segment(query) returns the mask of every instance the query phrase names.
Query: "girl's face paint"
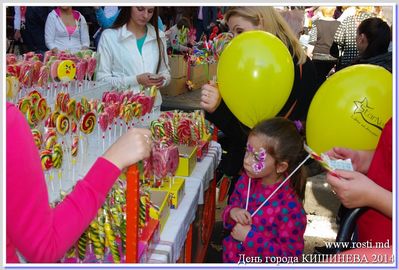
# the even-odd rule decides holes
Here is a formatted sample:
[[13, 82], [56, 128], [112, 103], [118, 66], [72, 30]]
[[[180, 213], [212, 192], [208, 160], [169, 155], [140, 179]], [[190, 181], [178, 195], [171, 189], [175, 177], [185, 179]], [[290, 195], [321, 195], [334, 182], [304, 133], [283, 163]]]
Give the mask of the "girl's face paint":
[[251, 167], [254, 173], [257, 174], [264, 170], [266, 166], [266, 158], [267, 154], [265, 149], [262, 147], [257, 151], [255, 151], [253, 146], [251, 144], [247, 143], [247, 145], [245, 157], [247, 160], [247, 158], [252, 159], [251, 164], [252, 162]]

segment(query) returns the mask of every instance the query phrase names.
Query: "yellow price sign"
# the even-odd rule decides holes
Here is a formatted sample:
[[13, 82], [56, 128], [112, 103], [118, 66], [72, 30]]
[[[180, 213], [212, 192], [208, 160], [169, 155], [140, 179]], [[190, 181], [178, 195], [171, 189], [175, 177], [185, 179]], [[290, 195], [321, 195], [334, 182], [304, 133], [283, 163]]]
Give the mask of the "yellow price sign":
[[57, 75], [60, 80], [61, 81], [65, 82], [73, 80], [75, 76], [76, 72], [76, 67], [75, 63], [71, 60], [62, 60], [58, 66], [57, 71]]

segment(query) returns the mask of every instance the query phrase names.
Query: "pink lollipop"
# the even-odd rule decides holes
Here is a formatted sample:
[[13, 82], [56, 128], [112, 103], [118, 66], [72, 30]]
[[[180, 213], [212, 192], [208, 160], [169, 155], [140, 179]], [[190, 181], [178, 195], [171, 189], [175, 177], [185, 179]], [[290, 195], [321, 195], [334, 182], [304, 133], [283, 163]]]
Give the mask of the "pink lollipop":
[[96, 58], [92, 57], [88, 59], [87, 74], [89, 76], [90, 80], [94, 74], [96, 67]]
[[152, 163], [154, 171], [155, 176], [158, 178], [164, 178], [166, 177], [168, 172], [167, 167], [167, 158], [166, 153], [167, 149], [165, 148], [161, 148], [160, 145], [155, 145], [152, 150]]
[[41, 66], [38, 77], [37, 83], [39, 87], [42, 87], [47, 85], [49, 77], [49, 70], [47, 66], [43, 65], [44, 66]]
[[59, 65], [61, 61], [59, 60], [54, 61], [51, 65], [50, 70], [50, 75], [53, 82], [57, 82], [59, 81], [58, 76], [58, 65]]
[[107, 112], [104, 112], [99, 115], [99, 124], [102, 131], [104, 133], [106, 132], [109, 122], [109, 116]]
[[80, 60], [76, 65], [76, 72], [75, 77], [77, 81], [83, 81], [86, 73], [87, 67], [87, 62], [84, 60]]
[[167, 171], [169, 175], [174, 176], [178, 166], [179, 162], [179, 153], [178, 148], [176, 145], [172, 145], [168, 147], [165, 154], [167, 159]]

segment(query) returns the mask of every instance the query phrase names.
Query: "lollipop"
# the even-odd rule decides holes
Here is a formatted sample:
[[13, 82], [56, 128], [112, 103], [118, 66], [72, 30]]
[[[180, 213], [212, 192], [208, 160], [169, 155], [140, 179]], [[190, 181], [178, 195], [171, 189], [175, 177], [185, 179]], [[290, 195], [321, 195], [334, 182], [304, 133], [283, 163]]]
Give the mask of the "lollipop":
[[40, 155], [42, 168], [44, 170], [49, 170], [53, 165], [52, 157], [52, 153], [51, 150], [50, 150], [45, 149], [40, 151]]
[[78, 153], [79, 140], [79, 136], [73, 136], [73, 138], [71, 148], [71, 155], [72, 157], [76, 157]]
[[32, 72], [32, 80], [33, 84], [36, 84], [38, 82], [41, 68], [43, 65], [44, 64], [40, 61], [37, 61], [33, 63]]
[[155, 120], [151, 122], [151, 126], [150, 127], [152, 134], [155, 138], [163, 138], [161, 137], [165, 136], [165, 132], [163, 124], [159, 121], [157, 120]]
[[58, 169], [61, 168], [63, 157], [63, 151], [61, 145], [57, 143], [57, 144], [54, 145], [53, 151], [52, 155], [53, 167]]
[[36, 104], [39, 100], [40, 99], [42, 98], [41, 94], [36, 90], [31, 91], [28, 95], [28, 96], [31, 100], [32, 101], [32, 105]]
[[69, 100], [66, 107], [66, 112], [68, 116], [72, 116], [75, 112], [76, 104], [76, 102], [74, 98], [73, 98]]
[[191, 120], [190, 120], [186, 118], [180, 120], [179, 125], [177, 131], [178, 136], [181, 143], [185, 143], [188, 144], [191, 138], [191, 132], [190, 128], [191, 124]]
[[32, 104], [30, 99], [28, 98], [23, 98], [19, 100], [18, 105], [19, 110], [23, 113], [26, 113], [31, 106]]
[[26, 115], [27, 122], [29, 123], [30, 127], [34, 127], [37, 121], [35, 109], [31, 107], [27, 109], [27, 111], [25, 115]]
[[99, 118], [99, 123], [100, 127], [103, 132], [106, 132], [109, 122], [109, 114], [106, 112], [102, 112], [104, 113], [100, 113]]
[[45, 98], [40, 98], [36, 105], [36, 111], [35, 109], [36, 116], [38, 120], [43, 121], [45, 118], [47, 114], [47, 102]]
[[50, 76], [53, 82], [57, 82], [59, 81], [58, 74], [58, 67], [61, 62], [60, 60], [58, 60], [54, 61], [51, 65], [50, 70]]
[[76, 121], [72, 119], [71, 122], [71, 129], [72, 133], [76, 133], [77, 129], [77, 125]]
[[80, 60], [76, 65], [76, 72], [75, 77], [77, 81], [83, 81], [86, 73], [87, 67], [87, 62], [84, 60]]
[[167, 162], [167, 171], [170, 175], [174, 176], [178, 166], [179, 162], [179, 153], [178, 148], [176, 145], [172, 145], [168, 147], [166, 152]]
[[70, 60], [65, 60], [60, 62], [57, 68], [57, 77], [63, 82], [67, 82], [73, 80], [73, 79], [75, 76], [76, 70], [76, 66], [74, 62]]
[[104, 102], [99, 102], [97, 105], [97, 109], [96, 107], [97, 113], [101, 113], [104, 112], [105, 105]]
[[39, 87], [43, 87], [47, 85], [49, 77], [49, 68], [46, 66], [41, 66], [38, 76], [37, 84]]
[[37, 129], [32, 129], [31, 131], [33, 136], [36, 147], [38, 147], [39, 150], [41, 148], [42, 140], [42, 136], [41, 132]]
[[64, 135], [68, 132], [69, 128], [69, 120], [67, 116], [63, 113], [62, 113], [57, 117], [56, 124], [56, 128], [58, 132], [62, 135]]
[[91, 79], [94, 74], [96, 68], [96, 64], [97, 64], [96, 58], [92, 57], [88, 59], [87, 70], [87, 74], [90, 79]]
[[152, 164], [154, 171], [154, 173], [157, 178], [161, 178], [161, 179], [166, 177], [168, 172], [167, 167], [167, 160], [166, 153], [167, 149], [166, 147], [162, 147], [159, 145], [155, 145], [152, 150]]
[[96, 121], [96, 117], [94, 113], [92, 112], [87, 112], [83, 117], [80, 124], [80, 129], [83, 133], [88, 134], [92, 133], [92, 132], [94, 129]]
[[74, 115], [76, 120], [79, 122], [81, 118], [84, 113], [84, 110], [81, 103], [79, 102], [76, 103], [75, 115]]

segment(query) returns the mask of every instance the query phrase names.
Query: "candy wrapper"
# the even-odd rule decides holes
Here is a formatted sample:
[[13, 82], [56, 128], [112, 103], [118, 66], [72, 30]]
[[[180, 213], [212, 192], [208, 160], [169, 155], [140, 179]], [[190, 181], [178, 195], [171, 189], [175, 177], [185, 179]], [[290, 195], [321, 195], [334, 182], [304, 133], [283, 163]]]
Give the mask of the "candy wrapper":
[[309, 153], [313, 159], [319, 162], [323, 167], [333, 175], [339, 178], [339, 177], [335, 172], [336, 169], [340, 169], [353, 171], [353, 167], [350, 159], [343, 160], [339, 159], [335, 160], [330, 159], [327, 155], [323, 154], [319, 155], [311, 149], [308, 145], [304, 144], [304, 147], [305, 151]]

